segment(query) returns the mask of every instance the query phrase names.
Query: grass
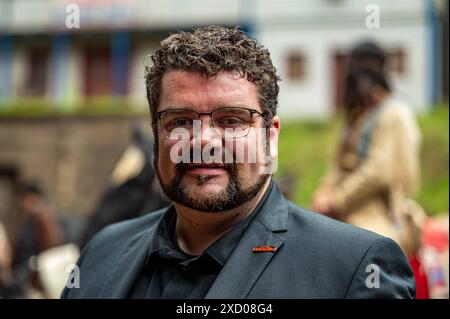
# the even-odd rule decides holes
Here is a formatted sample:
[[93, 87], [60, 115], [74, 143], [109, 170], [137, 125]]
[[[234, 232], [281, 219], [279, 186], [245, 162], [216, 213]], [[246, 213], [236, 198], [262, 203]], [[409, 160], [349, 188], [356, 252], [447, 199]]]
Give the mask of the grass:
[[[311, 203], [313, 193], [319, 184], [326, 171], [329, 164], [334, 155], [335, 144], [339, 136], [341, 124], [338, 120], [328, 122], [313, 122], [285, 121], [282, 124], [279, 146], [279, 159], [276, 177], [281, 178], [289, 177], [294, 179], [292, 200], [301, 206], [309, 208]], [[421, 153], [422, 183], [421, 191], [417, 198], [430, 215], [436, 215], [449, 211], [449, 119], [448, 106], [440, 106], [433, 109], [430, 113], [419, 118], [419, 124], [423, 136]]]

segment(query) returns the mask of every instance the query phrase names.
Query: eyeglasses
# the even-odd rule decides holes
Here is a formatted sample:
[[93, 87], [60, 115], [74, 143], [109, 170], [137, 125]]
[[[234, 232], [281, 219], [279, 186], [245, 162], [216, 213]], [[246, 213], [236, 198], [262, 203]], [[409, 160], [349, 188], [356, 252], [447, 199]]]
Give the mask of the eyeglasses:
[[192, 134], [195, 120], [200, 120], [200, 115], [209, 115], [211, 119], [212, 127], [219, 136], [229, 139], [241, 138], [247, 136], [250, 130], [251, 122], [253, 115], [257, 114], [264, 117], [263, 113], [253, 109], [240, 107], [223, 107], [210, 112], [204, 112], [200, 113], [190, 109], [168, 109], [155, 113], [155, 119], [160, 119], [161, 129], [166, 138], [170, 138], [171, 134], [174, 130], [181, 129], [187, 130], [192, 138]]

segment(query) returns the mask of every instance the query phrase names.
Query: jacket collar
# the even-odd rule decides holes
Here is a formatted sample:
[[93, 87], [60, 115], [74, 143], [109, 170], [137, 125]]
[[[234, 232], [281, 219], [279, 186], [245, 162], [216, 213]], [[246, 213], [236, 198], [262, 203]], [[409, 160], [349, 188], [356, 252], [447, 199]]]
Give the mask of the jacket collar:
[[[210, 299], [242, 299], [247, 297], [256, 282], [268, 265], [275, 254], [279, 252], [285, 240], [281, 233], [287, 231], [289, 210], [288, 202], [282, 195], [275, 183], [272, 181], [270, 192], [266, 201], [263, 206], [249, 226], [219, 275], [207, 294], [205, 298]], [[253, 248], [263, 246], [268, 246], [273, 248], [275, 252], [258, 252], [254, 253]]]
[[265, 203], [261, 210], [256, 217], [257, 220], [269, 230], [272, 232], [283, 232], [288, 230], [288, 221], [289, 213], [288, 215], [289, 207], [288, 202], [281, 193], [277, 185], [274, 181], [271, 181], [271, 184], [269, 188], [269, 193]]

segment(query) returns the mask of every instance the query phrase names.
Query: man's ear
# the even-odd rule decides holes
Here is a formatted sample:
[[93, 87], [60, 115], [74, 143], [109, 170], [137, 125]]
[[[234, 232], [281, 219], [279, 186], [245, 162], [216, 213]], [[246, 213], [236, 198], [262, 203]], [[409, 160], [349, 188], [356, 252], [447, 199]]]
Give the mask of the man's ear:
[[280, 120], [278, 116], [274, 116], [272, 120], [272, 124], [271, 124], [269, 137], [270, 141], [270, 154], [272, 161], [276, 161], [276, 160], [278, 156], [278, 139], [281, 127], [281, 125]]
[[280, 120], [278, 116], [273, 117], [271, 125], [268, 129], [268, 135], [266, 132], [266, 136], [269, 140], [269, 148], [268, 153], [266, 149], [265, 161], [266, 165], [260, 169], [260, 174], [273, 174], [276, 172], [278, 165], [278, 138], [280, 130]]

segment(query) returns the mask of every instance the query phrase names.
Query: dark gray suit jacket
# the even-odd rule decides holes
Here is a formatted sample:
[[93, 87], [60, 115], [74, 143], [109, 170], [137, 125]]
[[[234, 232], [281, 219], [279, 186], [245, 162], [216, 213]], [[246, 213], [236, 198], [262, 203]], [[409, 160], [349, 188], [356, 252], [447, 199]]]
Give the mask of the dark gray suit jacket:
[[[265, 204], [252, 221], [207, 294], [205, 298], [411, 298], [415, 298], [415, 283], [411, 269], [406, 258], [397, 244], [391, 240], [371, 232], [348, 225], [300, 208], [284, 198], [276, 187], [272, 187]], [[65, 288], [62, 298], [126, 298], [144, 264], [156, 226], [166, 209], [162, 209], [142, 217], [108, 226], [97, 235], [83, 250], [78, 262], [80, 278], [80, 288]], [[257, 246], [273, 246], [277, 248], [275, 252], [252, 253], [252, 249]]]

